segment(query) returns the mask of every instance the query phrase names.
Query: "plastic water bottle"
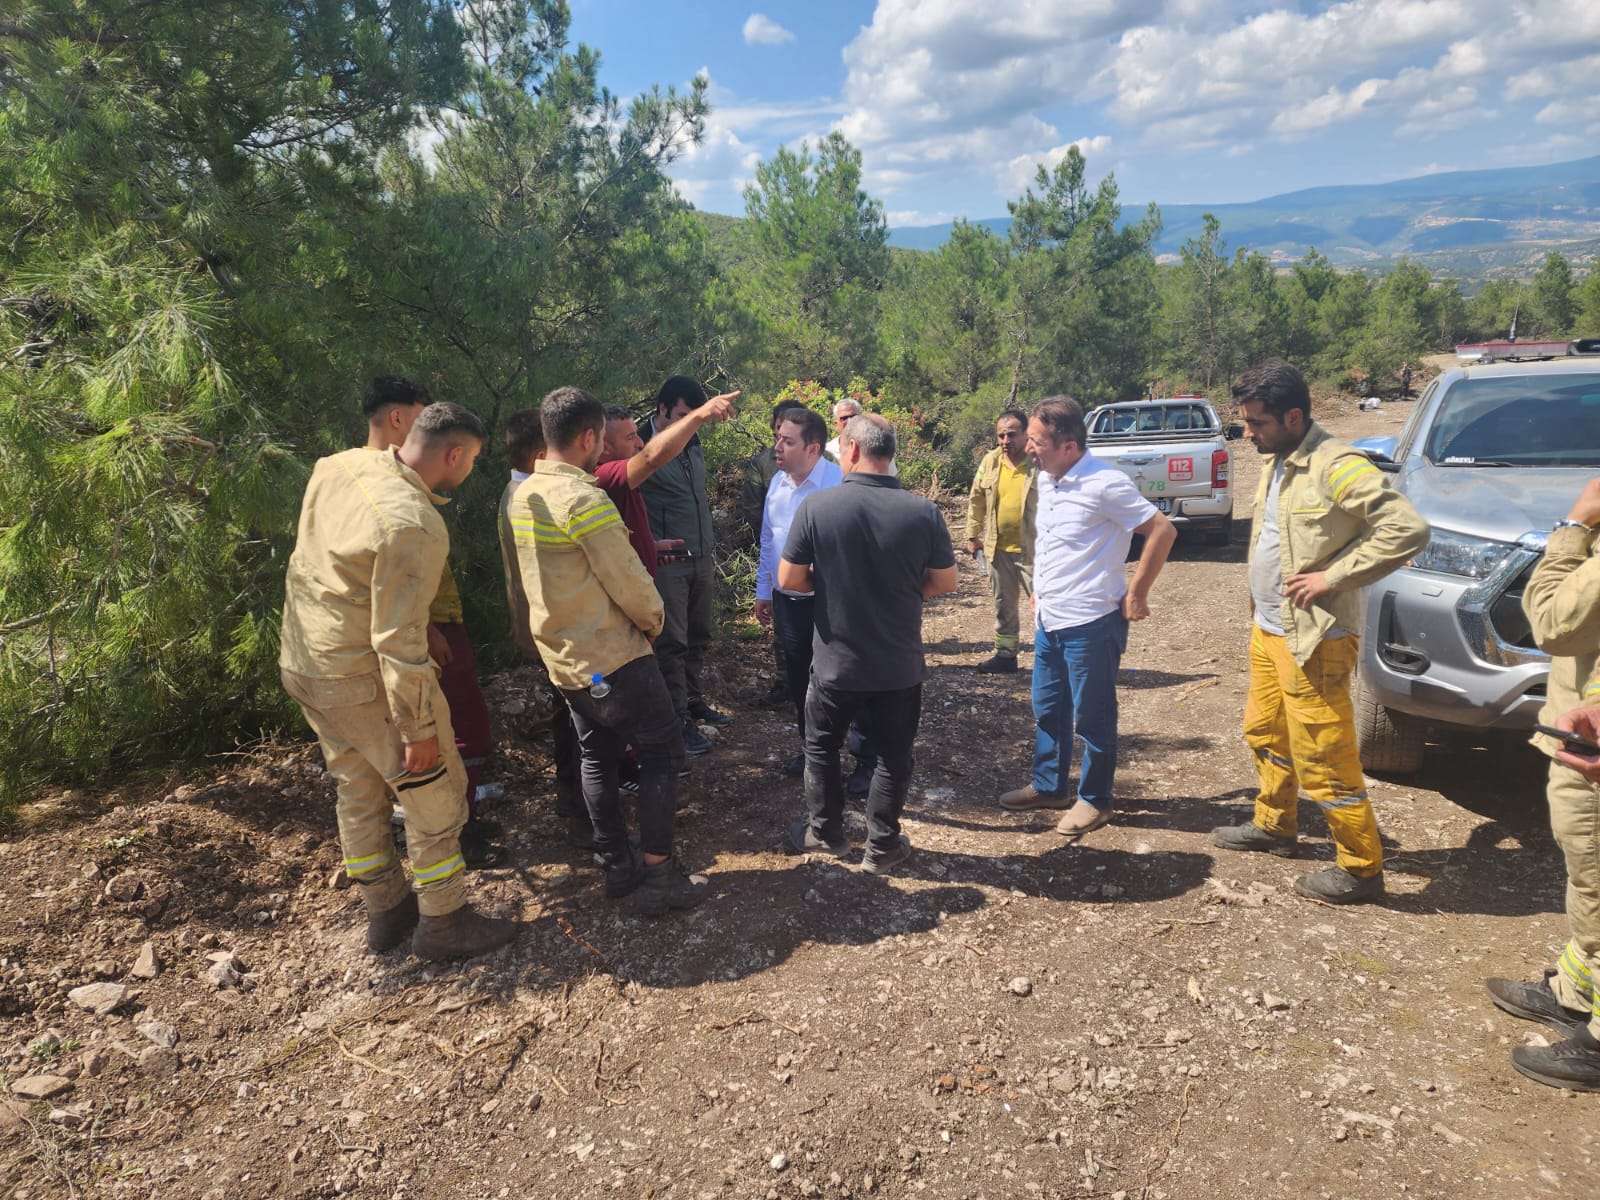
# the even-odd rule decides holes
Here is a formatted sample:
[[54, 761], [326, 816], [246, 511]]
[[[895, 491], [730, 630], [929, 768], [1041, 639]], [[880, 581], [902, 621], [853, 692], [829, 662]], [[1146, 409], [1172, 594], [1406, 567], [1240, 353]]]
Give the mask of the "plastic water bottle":
[[591, 684], [589, 688], [590, 695], [597, 700], [602, 699], [609, 695], [612, 689], [610, 684], [606, 682], [600, 673], [594, 673], [591, 678]]

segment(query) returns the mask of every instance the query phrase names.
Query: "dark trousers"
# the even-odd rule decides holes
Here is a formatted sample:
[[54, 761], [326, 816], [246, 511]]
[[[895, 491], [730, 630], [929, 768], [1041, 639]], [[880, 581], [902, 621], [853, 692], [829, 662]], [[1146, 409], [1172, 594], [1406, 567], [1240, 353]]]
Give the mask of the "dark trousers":
[[451, 651], [451, 662], [440, 669], [439, 685], [449, 707], [456, 745], [466, 769], [466, 800], [473, 806], [483, 767], [492, 749], [491, 717], [477, 677], [474, 653], [464, 625], [456, 622], [437, 625]]
[[815, 596], [793, 596], [774, 591], [773, 597], [773, 623], [775, 642], [782, 652], [788, 691], [795, 710], [797, 726], [803, 741], [805, 729], [805, 708], [813, 655], [814, 615]]
[[648, 655], [628, 663], [605, 677], [612, 691], [598, 700], [586, 689], [561, 689], [572, 713], [581, 755], [582, 789], [601, 853], [622, 855], [628, 852], [627, 832], [618, 790], [618, 770], [630, 741], [637, 751], [640, 769], [640, 786], [636, 804], [642, 852], [652, 855], [671, 855], [678, 774], [685, 761], [681, 723], [674, 711], [654, 655]]
[[711, 557], [707, 555], [660, 564], [655, 580], [664, 608], [664, 627], [655, 644], [655, 653], [674, 709], [680, 718], [687, 717], [690, 702], [703, 701], [700, 677], [701, 667], [711, 638], [714, 576]]
[[552, 722], [553, 751], [557, 786], [556, 795], [556, 812], [563, 817], [577, 816], [582, 809], [582, 762], [578, 734], [570, 707], [565, 707], [554, 715]]
[[843, 817], [844, 791], [840, 774], [840, 752], [853, 719], [861, 715], [870, 729], [878, 759], [867, 800], [868, 847], [875, 852], [885, 852], [895, 845], [913, 768], [913, 747], [920, 718], [921, 685], [890, 691], [855, 691], [828, 687], [813, 679], [807, 694], [805, 750], [806, 760], [804, 787], [811, 829], [827, 842], [844, 841]]

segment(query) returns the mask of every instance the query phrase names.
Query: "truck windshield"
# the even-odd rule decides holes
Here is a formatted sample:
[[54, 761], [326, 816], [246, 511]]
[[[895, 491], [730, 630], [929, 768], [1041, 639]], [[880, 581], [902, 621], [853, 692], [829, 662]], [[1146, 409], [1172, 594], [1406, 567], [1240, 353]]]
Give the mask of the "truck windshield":
[[1098, 434], [1196, 431], [1212, 429], [1211, 423], [1201, 407], [1189, 403], [1137, 408], [1113, 408], [1099, 410], [1091, 427], [1091, 432]]
[[1429, 463], [1445, 466], [1516, 465], [1555, 467], [1600, 467], [1600, 373], [1468, 379], [1456, 383], [1442, 400], [1422, 451]]

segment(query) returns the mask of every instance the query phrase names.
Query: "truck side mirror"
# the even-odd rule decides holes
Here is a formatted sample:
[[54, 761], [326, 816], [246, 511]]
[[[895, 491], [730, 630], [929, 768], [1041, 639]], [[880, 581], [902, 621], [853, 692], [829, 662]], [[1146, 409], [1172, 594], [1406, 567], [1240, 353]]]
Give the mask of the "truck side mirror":
[[1224, 428], [1224, 436], [1225, 440], [1237, 440], [1243, 436], [1243, 425], [1239, 423], [1229, 423]]
[[1365, 454], [1380, 470], [1389, 473], [1397, 473], [1402, 466], [1394, 457], [1398, 451], [1398, 438], [1390, 436], [1357, 439], [1352, 442], [1353, 447]]

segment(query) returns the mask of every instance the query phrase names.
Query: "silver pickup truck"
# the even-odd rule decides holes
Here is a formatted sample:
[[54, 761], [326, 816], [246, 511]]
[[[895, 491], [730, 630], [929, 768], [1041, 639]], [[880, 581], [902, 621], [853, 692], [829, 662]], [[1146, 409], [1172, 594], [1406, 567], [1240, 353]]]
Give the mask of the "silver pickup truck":
[[1367, 770], [1395, 774], [1413, 773], [1422, 765], [1429, 726], [1526, 731], [1544, 703], [1549, 659], [1536, 645], [1522, 607], [1522, 591], [1542, 553], [1547, 533], [1600, 468], [1600, 340], [1591, 339], [1550, 360], [1466, 364], [1446, 371], [1428, 385], [1399, 436], [1357, 441], [1433, 526], [1430, 544], [1409, 563], [1367, 589], [1355, 698], [1361, 757]]
[[1211, 405], [1201, 396], [1181, 396], [1165, 399], [1105, 405], [1094, 409], [1087, 417], [1088, 444], [1096, 457], [1120, 468], [1179, 529], [1199, 529], [1212, 545], [1227, 545], [1232, 533], [1231, 450], [1227, 443], [1238, 434], [1237, 428], [1224, 425]]

